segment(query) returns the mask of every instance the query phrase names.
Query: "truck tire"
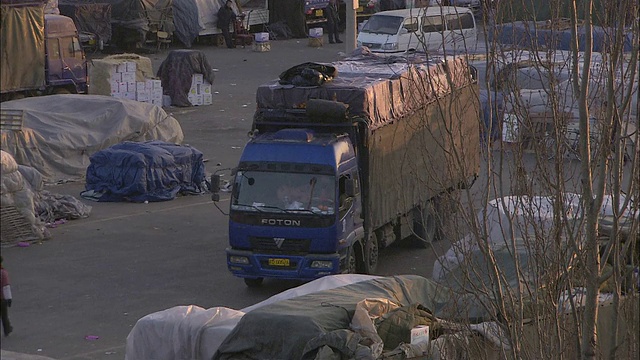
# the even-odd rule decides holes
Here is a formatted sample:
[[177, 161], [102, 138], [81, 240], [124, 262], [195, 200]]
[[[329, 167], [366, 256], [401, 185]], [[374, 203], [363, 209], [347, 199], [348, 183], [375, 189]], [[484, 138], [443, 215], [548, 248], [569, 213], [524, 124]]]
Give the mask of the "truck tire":
[[260, 277], [258, 278], [244, 278], [245, 285], [251, 288], [259, 287], [262, 285], [264, 278]]
[[346, 261], [346, 266], [344, 270], [343, 271], [344, 274], [356, 274], [357, 272], [357, 261], [355, 248], [356, 244], [349, 249], [349, 250]]
[[379, 237], [374, 233], [372, 233], [368, 240], [364, 245], [364, 263], [363, 272], [366, 274], [375, 274], [378, 266], [379, 258]]
[[416, 214], [414, 214], [414, 232], [415, 234], [414, 245], [419, 248], [426, 248], [437, 239], [438, 230], [437, 209], [435, 200], [430, 200], [423, 206], [415, 209]]

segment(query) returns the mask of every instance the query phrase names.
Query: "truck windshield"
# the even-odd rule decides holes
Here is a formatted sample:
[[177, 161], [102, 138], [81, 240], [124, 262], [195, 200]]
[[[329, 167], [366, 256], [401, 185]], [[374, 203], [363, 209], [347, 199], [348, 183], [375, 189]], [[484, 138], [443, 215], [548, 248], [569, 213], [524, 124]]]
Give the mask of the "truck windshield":
[[315, 174], [253, 171], [239, 171], [236, 175], [232, 198], [231, 209], [236, 210], [267, 212], [295, 212], [331, 215], [335, 213], [336, 184], [335, 176]]
[[400, 25], [403, 23], [403, 18], [401, 17], [381, 15], [374, 15], [366, 22], [361, 31], [363, 33], [370, 33], [381, 34], [394, 35], [398, 33]]

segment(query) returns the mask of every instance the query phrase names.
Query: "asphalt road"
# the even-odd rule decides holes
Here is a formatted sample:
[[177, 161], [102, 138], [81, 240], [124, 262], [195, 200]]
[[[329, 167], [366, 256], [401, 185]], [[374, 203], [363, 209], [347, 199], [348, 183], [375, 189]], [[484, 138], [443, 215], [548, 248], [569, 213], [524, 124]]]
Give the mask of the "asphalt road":
[[[138, 319], [148, 314], [180, 305], [195, 305], [205, 308], [220, 306], [241, 309], [301, 283], [286, 281], [266, 280], [262, 288], [248, 289], [242, 280], [234, 277], [226, 270], [227, 218], [213, 205], [208, 196], [186, 196], [167, 202], [146, 204], [85, 202], [93, 207], [90, 218], [69, 222], [51, 230], [52, 236], [50, 240], [24, 248], [17, 247], [1, 249], [5, 267], [10, 271], [14, 300], [9, 312], [15, 331], [0, 344], [3, 350], [51, 357], [57, 359], [124, 359], [127, 335]], [[229, 49], [202, 45], [193, 48], [203, 51], [216, 72], [213, 106], [167, 109], [181, 123], [186, 143], [204, 152], [207, 172], [235, 165], [247, 137], [255, 105], [255, 90], [259, 84], [275, 78], [287, 68], [304, 62], [337, 60], [343, 46], [326, 44], [321, 48], [308, 48], [306, 39], [274, 41], [270, 52], [257, 53], [248, 48]], [[404, 246], [395, 246], [383, 252], [378, 275], [409, 274], [430, 276], [434, 257], [433, 250], [418, 250]], [[47, 187], [50, 192], [75, 195], [78, 199], [84, 184], [74, 183]], [[165, 53], [150, 56], [157, 71]], [[438, 243], [437, 247], [446, 248], [446, 243]], [[99, 337], [88, 341], [87, 336]]]

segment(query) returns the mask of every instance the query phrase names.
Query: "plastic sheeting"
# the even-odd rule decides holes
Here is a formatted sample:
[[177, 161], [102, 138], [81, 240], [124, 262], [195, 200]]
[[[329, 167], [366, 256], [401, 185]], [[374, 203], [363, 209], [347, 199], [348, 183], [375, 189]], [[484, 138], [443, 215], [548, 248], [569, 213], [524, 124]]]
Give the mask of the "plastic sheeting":
[[22, 110], [24, 115], [23, 130], [18, 132], [3, 130], [1, 134], [1, 148], [13, 155], [18, 163], [36, 168], [44, 177], [46, 182], [57, 182], [63, 180], [79, 180], [84, 178], [89, 161], [89, 157], [96, 152], [123, 141], [141, 141], [158, 140], [175, 143], [181, 143], [184, 137], [179, 122], [157, 105], [103, 96], [81, 95], [52, 95], [11, 101], [2, 103], [3, 109]]
[[158, 141], [152, 141], [143, 143], [125, 142], [100, 151], [92, 155], [90, 159], [91, 163], [87, 169], [86, 184], [86, 190], [91, 192], [100, 201], [111, 202], [116, 201], [149, 202], [171, 200], [179, 193], [200, 193], [204, 191], [202, 185], [205, 179], [203, 156], [201, 152], [189, 146], [184, 146]]
[[349, 104], [349, 116], [365, 118], [371, 130], [392, 122], [434, 101], [439, 97], [449, 92], [451, 84], [447, 81], [445, 68], [449, 69], [454, 86], [462, 87], [468, 83], [468, 66], [462, 57], [434, 58], [429, 62], [423, 57], [417, 55], [413, 57], [381, 57], [374, 55], [363, 55], [328, 64], [337, 69], [337, 75], [332, 81], [316, 87], [295, 87], [291, 85], [282, 85], [276, 79], [258, 87], [256, 94], [258, 109], [297, 109], [309, 99], [320, 99], [333, 100]]
[[161, 79], [165, 95], [169, 95], [172, 101], [172, 105], [184, 107], [192, 106], [188, 98], [188, 94], [191, 87], [193, 73], [203, 74], [204, 79], [213, 85], [214, 75], [213, 70], [206, 57], [201, 51], [193, 50], [172, 50], [161, 64], [156, 75]]
[[174, 35], [182, 44], [188, 48], [192, 46], [193, 42], [199, 34], [200, 28], [198, 6], [194, 0], [173, 0], [173, 18], [175, 30], [174, 31]]
[[2, 29], [0, 33], [0, 40], [2, 47], [0, 58], [0, 88], [2, 92], [37, 89], [44, 87], [46, 82], [45, 67], [45, 49], [44, 28], [45, 24], [43, 8], [38, 6], [26, 7], [11, 7], [3, 5], [1, 9], [1, 17], [0, 24]]
[[374, 279], [297, 297], [261, 307], [245, 314], [234, 329], [220, 346], [214, 359], [300, 359], [308, 342], [320, 335], [342, 329], [348, 329], [358, 303], [365, 298], [388, 299], [402, 306], [418, 303], [435, 312], [441, 308], [446, 298], [442, 288], [430, 280], [414, 275], [405, 275], [392, 277]]
[[95, 3], [87, 4], [65, 3], [65, 0], [62, 0], [59, 6], [61, 14], [72, 18], [79, 32], [86, 32], [94, 34], [105, 43], [109, 43], [112, 35], [111, 20], [111, 4]]

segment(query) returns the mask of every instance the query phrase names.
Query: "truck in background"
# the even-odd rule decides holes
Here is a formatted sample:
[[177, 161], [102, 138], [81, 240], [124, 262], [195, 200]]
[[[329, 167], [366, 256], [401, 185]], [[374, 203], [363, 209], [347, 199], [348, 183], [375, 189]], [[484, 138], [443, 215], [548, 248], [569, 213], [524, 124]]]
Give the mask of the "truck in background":
[[2, 26], [1, 36], [2, 50], [0, 88], [2, 101], [29, 96], [68, 93], [88, 93], [88, 74], [86, 58], [78, 36], [77, 28], [70, 17], [44, 13], [44, 1], [34, 0], [2, 0], [1, 6]]
[[[479, 107], [477, 96], [477, 78], [463, 57], [433, 58], [390, 64], [370, 57], [346, 60], [331, 64], [338, 72], [337, 77], [321, 86], [299, 87], [271, 82], [259, 87], [257, 93], [258, 108], [255, 114], [251, 139], [246, 145], [233, 175], [229, 217], [228, 269], [236, 276], [243, 278], [247, 286], [259, 286], [265, 278], [309, 280], [337, 273], [375, 273], [379, 251], [397, 240], [413, 237], [419, 246], [426, 246], [435, 238], [439, 224], [436, 218], [441, 195], [469, 185], [478, 173], [480, 164]], [[213, 201], [219, 200], [218, 188], [219, 176], [213, 176]]]
[[305, 18], [306, 23], [309, 28], [318, 26], [326, 23], [325, 9], [329, 4], [329, 0], [305, 0], [304, 8]]

